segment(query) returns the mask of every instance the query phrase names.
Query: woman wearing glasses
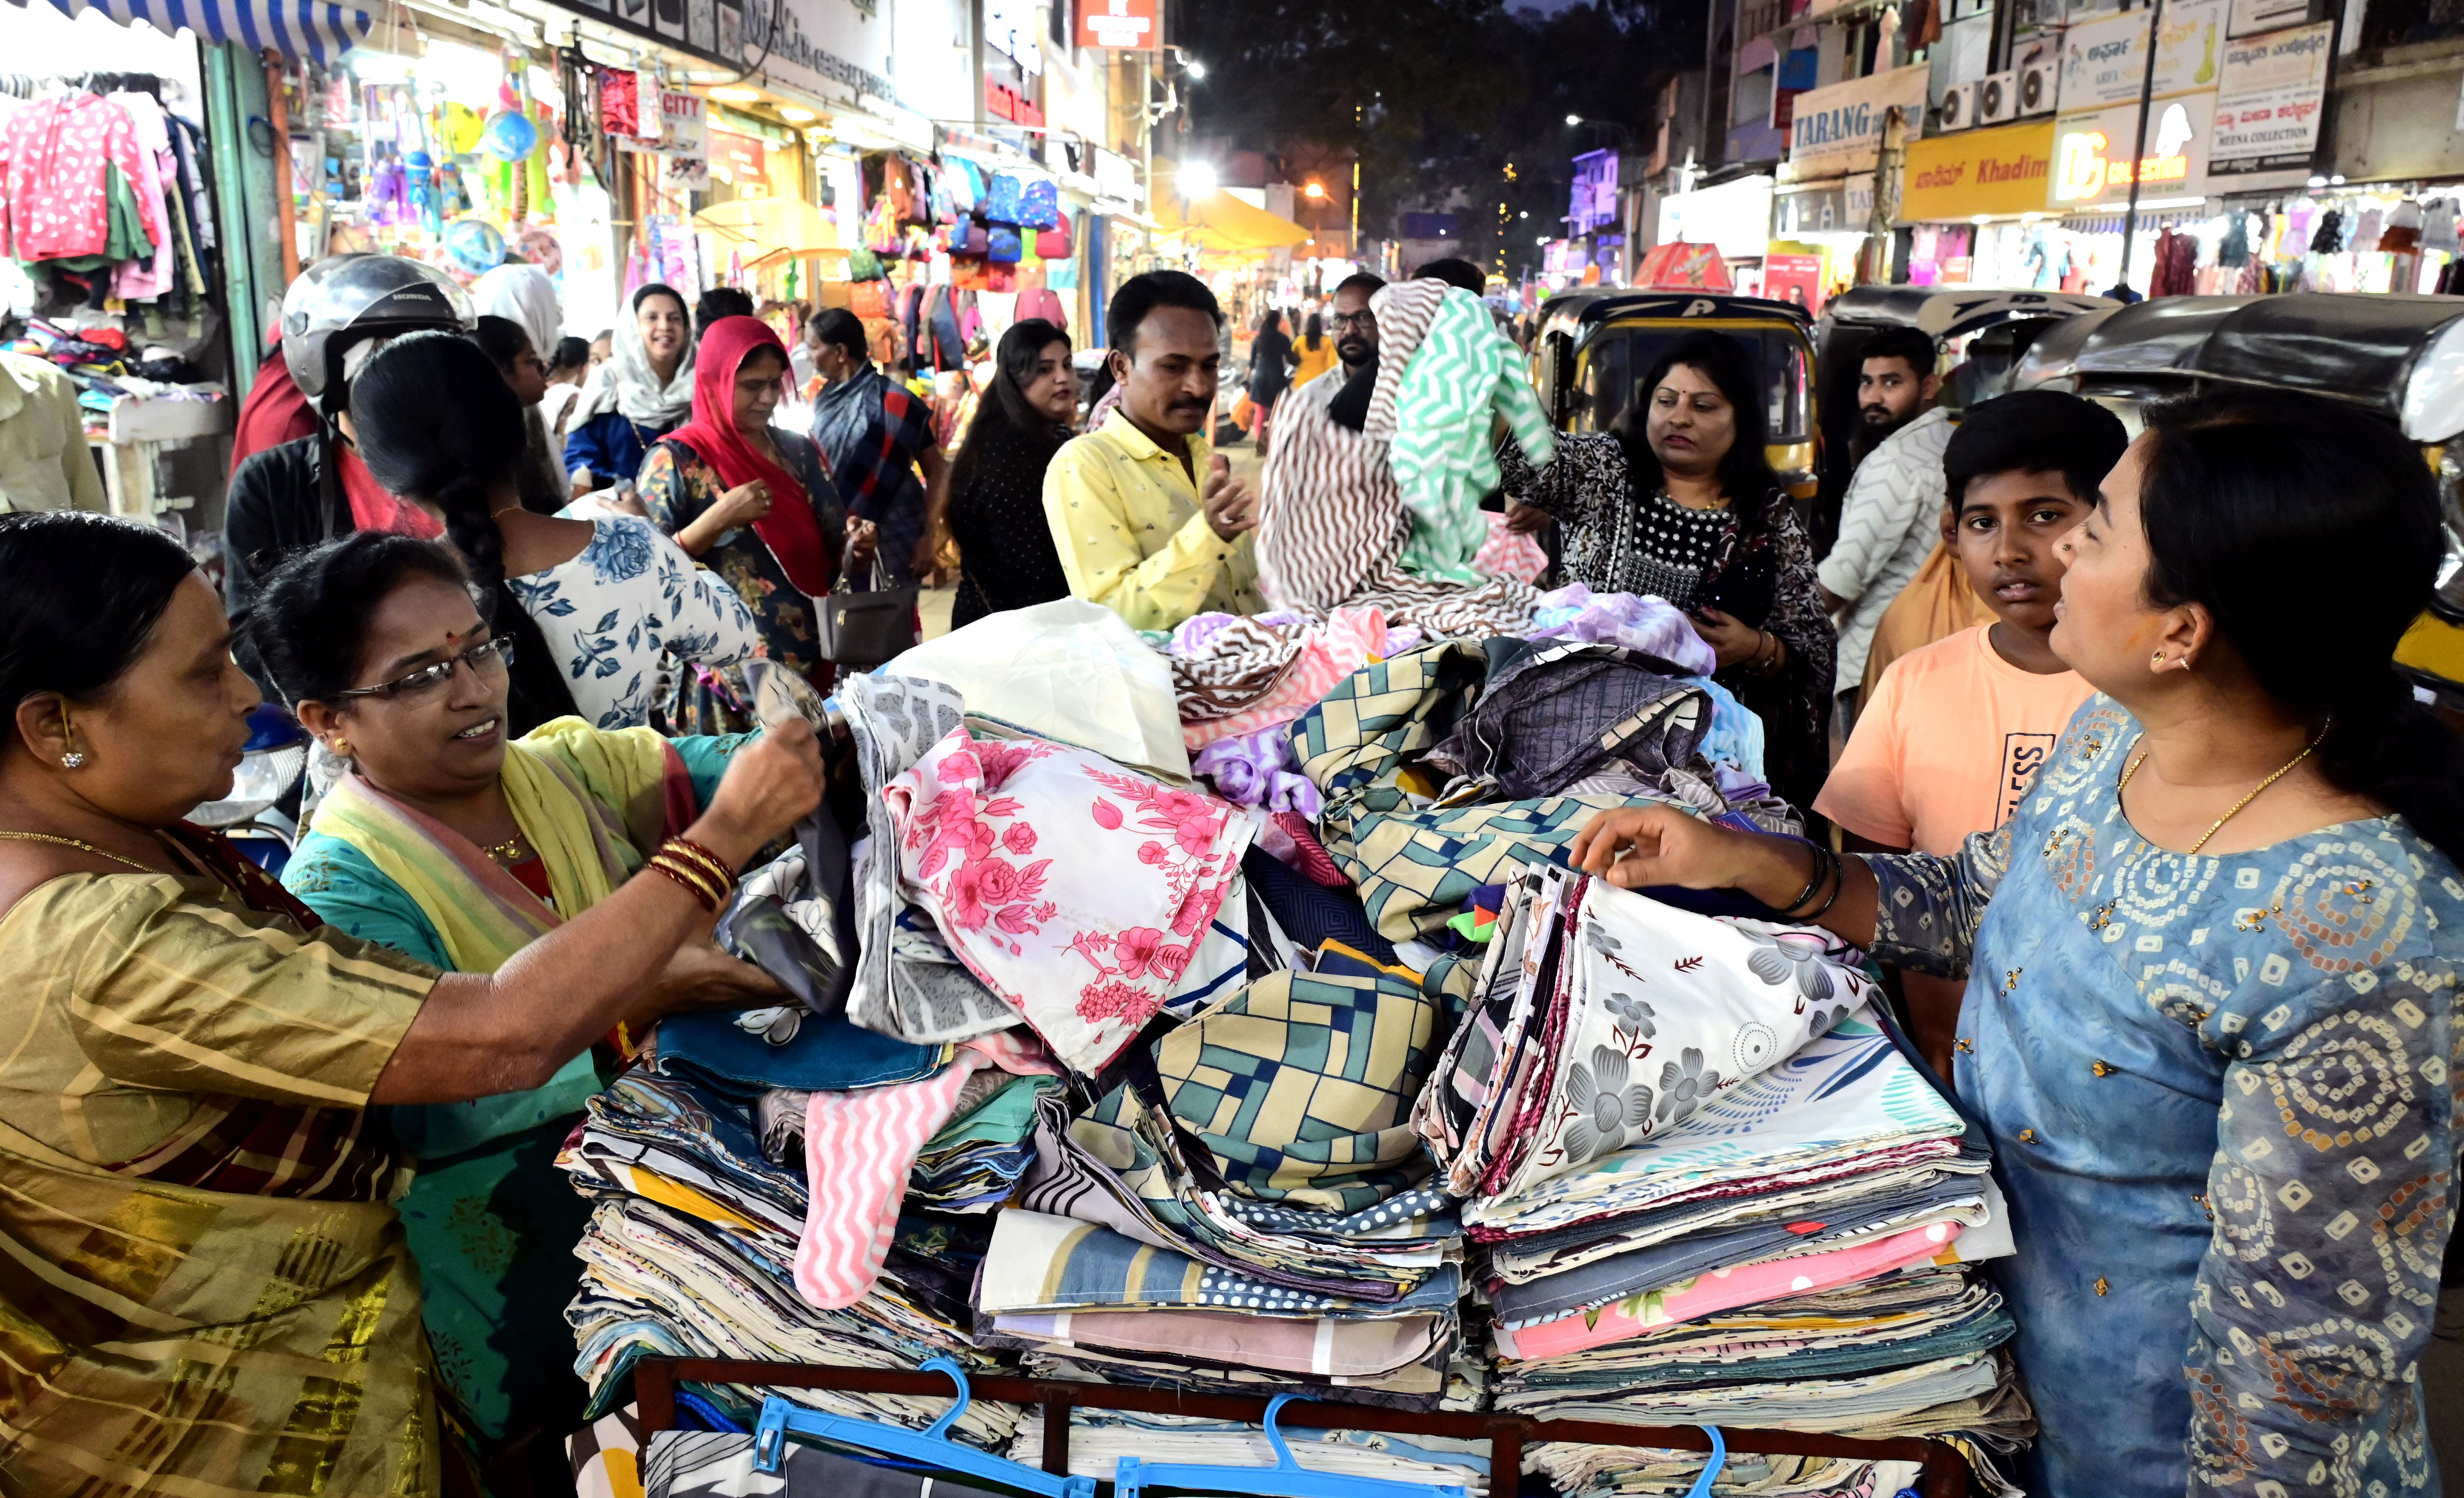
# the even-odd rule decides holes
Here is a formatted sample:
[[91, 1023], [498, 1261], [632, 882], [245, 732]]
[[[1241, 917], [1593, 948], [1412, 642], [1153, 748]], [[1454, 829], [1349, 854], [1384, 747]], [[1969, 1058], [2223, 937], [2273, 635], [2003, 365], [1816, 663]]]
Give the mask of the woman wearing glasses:
[[[493, 633], [460, 562], [439, 543], [363, 532], [294, 559], [267, 582], [255, 617], [267, 670], [306, 728], [351, 768], [319, 806], [284, 875], [285, 885], [330, 926], [449, 972], [492, 973], [529, 944], [605, 900], [714, 792], [740, 738], [664, 738], [647, 726], [605, 732], [566, 716], [519, 738], [507, 732], [511, 636]], [[393, 1135], [418, 1161], [418, 1178], [399, 1205], [426, 1290], [425, 1316], [450, 1408], [486, 1464], [508, 1446], [561, 1461], [561, 1439], [522, 1443], [524, 1435], [561, 1436], [577, 1425], [585, 1389], [572, 1372], [571, 1334], [561, 1318], [581, 1273], [574, 1255], [589, 1208], [553, 1166], [560, 1147], [604, 1073], [636, 1039], [619, 1026], [605, 1045], [574, 1056], [546, 1086], [475, 1101], [387, 1110]]]
[[444, 333], [405, 337], [372, 358], [354, 388], [363, 401], [357, 446], [384, 488], [436, 513], [481, 593], [504, 599], [494, 615], [513, 648], [506, 710], [510, 732], [517, 736], [558, 717], [576, 715], [603, 730], [647, 725], [658, 697], [663, 654], [687, 664], [725, 668], [760, 653], [754, 616], [735, 591], [641, 517], [615, 515], [585, 520], [533, 514], [521, 506], [519, 473], [524, 452], [523, 408], [487, 355], [470, 341]]
[[[18, 1329], [2, 1486], [30, 1493], [99, 1488], [231, 1492], [278, 1488], [310, 1471], [329, 1493], [441, 1492], [433, 1365], [394, 1199], [405, 1164], [372, 1107], [454, 1104], [543, 1087], [600, 1036], [685, 1007], [777, 1002], [777, 986], [708, 944], [711, 918], [741, 864], [820, 804], [821, 764], [809, 731], [798, 722], [742, 747], [691, 826], [589, 910], [573, 910], [502, 968], [451, 973], [331, 927], [212, 834], [181, 822], [191, 806], [228, 795], [259, 694], [233, 661], [221, 603], [179, 542], [129, 521], [68, 511], [0, 517], [0, 966], [11, 982], [0, 1045], [0, 1234], [26, 1271], [0, 1283], [0, 1316]], [[355, 658], [345, 688], [393, 682], [487, 642], [473, 608], [385, 657]], [[395, 694], [346, 699], [337, 717], [351, 728], [413, 706]], [[448, 700], [481, 676], [500, 694], [505, 681], [485, 653], [449, 672]], [[406, 620], [398, 589], [370, 594], [371, 618]], [[488, 731], [454, 730], [452, 754], [484, 755]], [[620, 870], [640, 857], [630, 840], [608, 836]], [[441, 802], [415, 814], [442, 827], [458, 813]]]

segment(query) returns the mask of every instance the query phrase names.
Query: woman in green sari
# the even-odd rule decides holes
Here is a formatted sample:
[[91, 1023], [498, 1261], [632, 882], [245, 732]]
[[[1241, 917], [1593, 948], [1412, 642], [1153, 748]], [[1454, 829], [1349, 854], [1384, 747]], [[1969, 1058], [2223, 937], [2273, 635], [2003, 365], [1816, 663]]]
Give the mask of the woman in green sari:
[[[699, 813], [744, 737], [665, 739], [649, 728], [603, 732], [568, 716], [512, 741], [505, 735], [508, 674], [500, 668], [392, 679], [443, 640], [471, 659], [510, 650], [482, 621], [462, 564], [439, 544], [363, 532], [296, 557], [267, 582], [256, 606], [268, 672], [307, 728], [350, 767], [319, 806], [284, 875], [284, 885], [330, 925], [451, 973], [494, 973], [526, 947], [598, 905]], [[474, 1449], [491, 1490], [524, 1492], [564, 1471], [561, 1437], [579, 1425], [586, 1390], [573, 1371], [573, 1336], [563, 1318], [582, 1269], [574, 1254], [589, 1211], [554, 1161], [584, 1105], [633, 1048], [622, 1027], [539, 1088], [472, 1102], [388, 1110], [388, 1121], [419, 1170], [400, 1208], [426, 1289], [425, 1316], [452, 1423]]]
[[[431, 1495], [440, 1491], [439, 1438], [418, 1282], [391, 1200], [403, 1164], [371, 1107], [452, 1103], [541, 1088], [607, 1030], [693, 1004], [761, 1002], [777, 990], [707, 943], [711, 901], [675, 877], [634, 879], [492, 974], [449, 974], [328, 927], [185, 813], [228, 793], [258, 694], [231, 659], [231, 627], [184, 547], [155, 530], [92, 514], [46, 511], [0, 518], [0, 967], [11, 984], [0, 1020], [0, 1492], [236, 1498], [251, 1493]], [[818, 804], [821, 771], [808, 733], [796, 724], [742, 751], [687, 839], [732, 869]], [[470, 672], [451, 650], [413, 665]]]

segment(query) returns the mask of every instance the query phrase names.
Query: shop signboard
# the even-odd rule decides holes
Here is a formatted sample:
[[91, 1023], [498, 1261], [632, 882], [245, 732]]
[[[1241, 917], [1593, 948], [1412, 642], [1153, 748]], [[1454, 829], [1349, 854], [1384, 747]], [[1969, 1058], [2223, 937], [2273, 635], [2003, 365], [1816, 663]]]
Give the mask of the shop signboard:
[[2210, 151], [2211, 172], [2219, 177], [2308, 169], [2318, 143], [2321, 106], [2333, 43], [2334, 22], [2319, 22], [2227, 43], [2215, 107], [2215, 129]]
[[[2129, 199], [2133, 171], [2131, 155], [2141, 111], [2135, 100], [2090, 113], [2061, 117], [2056, 126], [2048, 192], [2040, 202], [2057, 211], [2121, 207]], [[2148, 110], [2145, 147], [2139, 169], [2142, 201], [2177, 199], [2209, 194], [2209, 157], [2215, 95], [2208, 91], [2157, 101]]]
[[1810, 315], [1819, 316], [1823, 299], [1823, 257], [1815, 254], [1766, 254], [1762, 269], [1762, 295], [1805, 308]]
[[2057, 128], [2051, 119], [2011, 125], [1940, 136], [1910, 143], [1905, 159], [1899, 209], [1900, 220], [1906, 223], [1965, 221], [1978, 215], [2002, 216], [2041, 211], [2046, 208]]
[[2066, 114], [2140, 99], [2144, 85], [2154, 99], [2215, 87], [2218, 75], [2225, 0], [2182, 0], [2165, 7], [2151, 87], [2146, 63], [2147, 12], [2145, 9], [2073, 25], [2064, 33], [2062, 75], [2057, 97]]
[[890, 77], [891, 27], [876, 0], [553, 0], [562, 8], [605, 21], [628, 32], [724, 65], [732, 72], [753, 67], [759, 80], [819, 101], [889, 106], [896, 97]]
[[1796, 97], [1793, 107], [1788, 162], [1793, 178], [1817, 176], [1875, 165], [1892, 109], [1899, 109], [1906, 122], [1906, 139], [1920, 136], [1928, 96], [1929, 64], [1915, 64], [1820, 89], [1810, 90]]
[[1062, 0], [1075, 6], [1074, 42], [1078, 47], [1115, 50], [1157, 50], [1161, 45], [1160, 0]]
[[2299, 23], [2310, 11], [2309, 0], [2232, 0], [2228, 35], [2236, 39], [2284, 28]]
[[1682, 241], [1714, 246], [1727, 258], [1758, 258], [1765, 253], [1771, 233], [1773, 179], [1758, 175], [1690, 192], [1670, 194], [1661, 204], [1659, 240], [1663, 245]]

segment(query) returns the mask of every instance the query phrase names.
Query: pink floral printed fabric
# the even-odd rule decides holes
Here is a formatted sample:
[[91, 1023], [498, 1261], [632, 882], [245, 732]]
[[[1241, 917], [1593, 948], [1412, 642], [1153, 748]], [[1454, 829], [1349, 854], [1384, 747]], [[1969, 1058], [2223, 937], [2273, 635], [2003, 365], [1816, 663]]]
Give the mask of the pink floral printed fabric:
[[1090, 753], [1035, 739], [975, 738], [961, 725], [884, 789], [883, 796], [897, 832], [900, 892], [933, 917], [951, 950], [991, 991], [1019, 1012], [1069, 1067], [1089, 1073], [1109, 1063], [1162, 1005], [1238, 877], [1240, 862], [1259, 825], [1259, 813], [1200, 792], [1171, 787]]

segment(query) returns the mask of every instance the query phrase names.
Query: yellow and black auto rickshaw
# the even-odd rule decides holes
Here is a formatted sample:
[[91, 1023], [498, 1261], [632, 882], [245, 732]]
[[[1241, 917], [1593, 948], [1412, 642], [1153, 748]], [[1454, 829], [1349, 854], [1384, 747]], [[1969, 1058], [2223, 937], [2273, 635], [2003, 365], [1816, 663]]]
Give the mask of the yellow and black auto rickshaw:
[[1809, 315], [1803, 308], [1782, 301], [1715, 293], [1616, 289], [1581, 291], [1545, 302], [1530, 355], [1533, 383], [1555, 427], [1577, 433], [1608, 430], [1636, 395], [1633, 386], [1669, 342], [1683, 333], [1700, 329], [1724, 332], [1744, 345], [1764, 373], [1769, 462], [1786, 486], [1799, 498], [1811, 497], [1815, 480], [1814, 347]]
[[2019, 363], [2014, 386], [2068, 389], [2114, 409], [2136, 435], [2143, 404], [2221, 384], [2298, 390], [2361, 406], [2400, 428], [2438, 476], [2448, 554], [2431, 605], [2398, 647], [2396, 666], [2451, 713], [2464, 712], [2464, 298], [2430, 296], [2300, 293], [2259, 297], [2167, 297], [2077, 319], [2038, 340]]

